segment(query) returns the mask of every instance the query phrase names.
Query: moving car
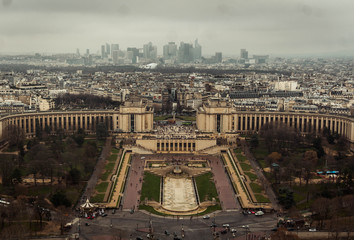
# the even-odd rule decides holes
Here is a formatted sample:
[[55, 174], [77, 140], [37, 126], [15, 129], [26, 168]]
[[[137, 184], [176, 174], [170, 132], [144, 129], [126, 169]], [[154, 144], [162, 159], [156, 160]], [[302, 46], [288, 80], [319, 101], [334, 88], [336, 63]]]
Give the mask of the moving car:
[[228, 224], [223, 224], [224, 229], [225, 228], [229, 228], [231, 226]]
[[257, 211], [255, 214], [255, 216], [263, 216], [264, 214], [264, 212], [262, 211]]

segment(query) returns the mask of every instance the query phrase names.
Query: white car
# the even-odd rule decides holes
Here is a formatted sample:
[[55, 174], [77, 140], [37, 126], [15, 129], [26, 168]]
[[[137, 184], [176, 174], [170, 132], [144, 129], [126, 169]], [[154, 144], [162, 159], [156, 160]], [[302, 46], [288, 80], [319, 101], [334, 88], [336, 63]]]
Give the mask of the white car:
[[223, 224], [224, 229], [225, 228], [229, 228], [231, 226], [228, 224]]
[[257, 211], [255, 214], [255, 216], [263, 216], [264, 214], [264, 212], [262, 211]]
[[309, 232], [316, 232], [317, 231], [316, 228], [311, 228], [310, 227]]
[[210, 219], [210, 216], [209, 215], [205, 215], [204, 217], [203, 215], [203, 219]]
[[238, 231], [235, 229], [231, 229], [232, 234], [233, 233], [236, 233]]
[[248, 229], [249, 227], [249, 225], [243, 225], [242, 228]]

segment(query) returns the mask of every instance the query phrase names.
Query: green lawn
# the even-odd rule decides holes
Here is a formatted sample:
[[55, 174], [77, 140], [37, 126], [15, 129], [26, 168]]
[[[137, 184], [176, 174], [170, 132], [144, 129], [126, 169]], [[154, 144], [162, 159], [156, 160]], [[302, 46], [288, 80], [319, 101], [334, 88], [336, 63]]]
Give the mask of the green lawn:
[[246, 176], [247, 175], [250, 179], [251, 181], [255, 181], [257, 179], [257, 175], [254, 174], [250, 172], [244, 172]]
[[[101, 175], [100, 179], [103, 181], [107, 181], [110, 174], [112, 174], [115, 164], [115, 162], [108, 162], [105, 166], [105, 172]], [[112, 154], [111, 156], [113, 156]]]
[[218, 196], [216, 188], [213, 180], [213, 176], [211, 172], [209, 172], [196, 177], [195, 176], [195, 181], [196, 183], [199, 196], [201, 202], [205, 201], [206, 200], [212, 200], [212, 198], [214, 198], [218, 200]]
[[247, 160], [247, 158], [241, 154], [236, 154], [236, 156], [239, 162], [243, 162]]
[[106, 192], [108, 186], [108, 182], [101, 182], [100, 184], [96, 185], [95, 190], [96, 188], [97, 192]]
[[246, 171], [250, 171], [251, 170], [251, 166], [249, 164], [243, 163], [241, 161], [240, 165], [244, 172]]
[[194, 116], [176, 116], [176, 118], [186, 121], [196, 121], [196, 117]]
[[265, 197], [261, 194], [255, 194], [255, 199], [256, 197], [257, 202], [265, 203], [269, 203], [271, 201], [269, 199]]
[[110, 162], [105, 165], [105, 170], [107, 171], [111, 171], [112, 172], [114, 168], [115, 162]]
[[168, 216], [168, 214], [166, 214], [156, 211], [152, 206], [146, 205], [139, 205], [139, 210], [145, 210], [153, 214], [158, 215], [164, 216]]
[[119, 149], [114, 148], [113, 147], [111, 152], [115, 154], [118, 154], [119, 153]]
[[234, 148], [234, 153], [237, 154], [241, 153], [243, 151], [239, 148], [235, 149]]
[[250, 186], [253, 192], [256, 193], [261, 193], [262, 191], [262, 186], [261, 186], [258, 184], [254, 183], [250, 183]]
[[161, 177], [147, 172], [144, 173], [144, 178], [142, 187], [141, 196], [141, 201], [142, 203], [145, 199], [146, 198], [149, 200], [153, 200], [159, 202], [160, 200], [160, 185]]
[[108, 157], [108, 161], [113, 162], [115, 162], [117, 158], [117, 154], [113, 154]]
[[103, 193], [101, 194], [96, 194], [95, 196], [91, 197], [90, 202], [95, 203], [99, 203], [103, 202], [105, 194]]
[[107, 181], [109, 176], [112, 172], [113, 171], [106, 171], [101, 175], [100, 179], [103, 181]]

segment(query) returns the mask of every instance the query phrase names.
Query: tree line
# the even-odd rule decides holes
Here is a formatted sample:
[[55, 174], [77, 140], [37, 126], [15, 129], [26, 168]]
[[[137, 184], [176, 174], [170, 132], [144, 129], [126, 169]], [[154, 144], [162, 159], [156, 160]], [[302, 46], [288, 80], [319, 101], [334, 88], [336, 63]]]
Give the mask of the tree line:
[[66, 93], [68, 94], [63, 94], [58, 96], [54, 101], [55, 101], [55, 108], [58, 109], [86, 109], [84, 108], [93, 109], [112, 109], [120, 106], [120, 102], [116, 101], [113, 101], [111, 98], [107, 97], [99, 96], [88, 94], [72, 94]]

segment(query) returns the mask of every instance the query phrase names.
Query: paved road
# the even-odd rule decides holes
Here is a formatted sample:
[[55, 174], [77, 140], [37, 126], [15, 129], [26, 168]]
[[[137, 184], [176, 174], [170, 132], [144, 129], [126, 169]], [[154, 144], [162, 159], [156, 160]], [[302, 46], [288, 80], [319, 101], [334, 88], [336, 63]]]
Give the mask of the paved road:
[[141, 159], [141, 155], [132, 155], [131, 167], [129, 172], [129, 176], [128, 176], [125, 190], [123, 200], [123, 209], [129, 210], [133, 209], [137, 210], [138, 209], [141, 190], [144, 171], [144, 159]]
[[231, 210], [240, 209], [240, 207], [231, 184], [230, 180], [227, 175], [224, 165], [220, 157], [214, 157], [216, 158], [210, 160], [210, 164], [211, 166], [212, 172], [214, 175], [215, 186], [216, 186], [221, 204], [223, 210]]
[[[220, 212], [216, 214], [211, 214], [211, 219], [204, 219], [200, 217], [195, 217], [191, 219], [190, 217], [178, 218], [157, 217], [138, 211], [133, 214], [123, 211], [117, 211], [114, 215], [109, 213], [107, 217], [99, 217], [93, 220], [81, 219], [81, 226], [80, 239], [87, 239], [91, 240], [98, 239], [119, 239], [120, 236], [123, 239], [136, 239], [137, 236], [141, 236], [144, 240], [149, 230], [149, 223], [151, 219], [154, 234], [159, 239], [173, 239], [172, 233], [174, 232], [181, 238], [181, 229], [183, 228], [185, 232], [185, 239], [189, 240], [202, 239], [213, 239], [213, 230], [210, 226], [214, 220], [217, 225], [216, 230], [220, 230], [223, 224], [228, 223], [231, 229], [233, 228], [237, 230], [237, 236], [241, 236], [249, 232], [254, 232], [273, 229], [276, 225], [276, 216], [267, 214], [261, 217], [257, 217], [252, 215], [245, 216], [238, 212]], [[233, 237], [230, 231], [226, 234], [221, 234], [219, 239], [229, 239]], [[249, 225], [249, 230], [242, 228], [242, 225]], [[166, 229], [171, 235], [168, 236], [163, 233]], [[77, 229], [75, 225], [72, 229], [74, 233]], [[85, 226], [86, 222], [91, 225]]]

